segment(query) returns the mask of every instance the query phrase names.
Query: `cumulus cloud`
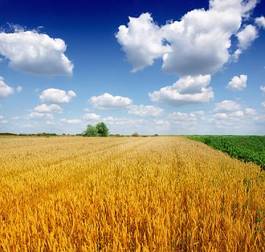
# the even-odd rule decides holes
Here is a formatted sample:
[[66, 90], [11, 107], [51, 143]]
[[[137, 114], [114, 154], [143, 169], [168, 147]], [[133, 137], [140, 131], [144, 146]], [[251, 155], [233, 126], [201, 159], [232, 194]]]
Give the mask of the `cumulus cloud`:
[[134, 119], [123, 117], [116, 117], [109, 116], [102, 118], [102, 122], [103, 121], [106, 123], [111, 125], [112, 127], [113, 125], [120, 126], [138, 126], [144, 122], [144, 120], [142, 119]]
[[32, 111], [29, 116], [31, 118], [35, 118], [40, 119], [45, 118], [43, 119], [48, 119], [52, 120], [54, 118], [53, 114], [47, 112], [43, 113], [45, 112], [40, 112]]
[[33, 111], [29, 114], [29, 118], [32, 119], [40, 119], [53, 120], [54, 116], [53, 114], [62, 112], [62, 108], [59, 105], [55, 104], [40, 104], [33, 108]]
[[238, 110], [226, 112], [221, 112], [215, 113], [213, 117], [214, 119], [214, 123], [215, 123], [217, 127], [240, 127], [240, 120], [243, 124], [243, 122], [246, 122], [246, 120], [251, 120], [249, 121], [255, 120], [256, 111], [255, 110], [251, 108], [249, 108], [242, 110]]
[[247, 86], [247, 82], [248, 76], [246, 75], [240, 75], [238, 76], [234, 76], [228, 84], [227, 87], [228, 88], [232, 90], [240, 91], [241, 90], [245, 89]]
[[105, 109], [112, 108], [123, 108], [127, 107], [132, 104], [132, 100], [130, 98], [126, 97], [118, 96], [114, 96], [108, 93], [104, 93], [104, 94], [98, 96], [94, 96], [90, 98], [90, 102], [94, 107], [99, 108]]
[[14, 89], [7, 84], [5, 83], [4, 78], [0, 76], [0, 98], [2, 97], [6, 97], [14, 93]]
[[59, 105], [55, 104], [48, 104], [50, 105], [45, 104], [41, 104], [41, 105], [36, 106], [34, 109], [35, 112], [42, 113], [58, 113], [62, 111], [62, 109]]
[[200, 75], [194, 77], [190, 76], [186, 76], [179, 79], [176, 83], [171, 86], [167, 86], [160, 89], [160, 90], [149, 93], [149, 95], [152, 101], [159, 101], [177, 105], [188, 103], [192, 103], [207, 102], [211, 100], [214, 96], [212, 89], [209, 85], [211, 80], [211, 75]]
[[240, 0], [210, 0], [210, 6], [215, 9], [221, 11], [229, 9], [234, 10], [241, 13], [242, 17], [247, 17], [249, 16], [249, 12], [253, 10], [257, 4], [258, 2], [258, 0], [246, 0], [248, 1]]
[[173, 124], [177, 125], [177, 126], [187, 130], [195, 129], [199, 123], [201, 123], [203, 119], [204, 121], [205, 112], [203, 111], [196, 111], [187, 113], [181, 112], [174, 112], [169, 114], [169, 119], [172, 123]]
[[103, 118], [102, 117], [102, 121], [106, 123], [109, 127], [111, 132], [114, 133], [133, 134], [131, 133], [137, 132], [141, 134], [153, 134], [157, 132], [162, 133], [167, 133], [170, 128], [170, 123], [167, 119], [159, 118], [154, 119], [150, 118], [147, 119], [143, 118], [132, 118], [124, 117], [108, 116]]
[[21, 86], [13, 87], [9, 86], [5, 81], [3, 77], [0, 76], [0, 98], [7, 97], [15, 93], [15, 92], [19, 93], [21, 92], [23, 88]]
[[[43, 91], [41, 93], [39, 97], [41, 101], [41, 102], [45, 102], [33, 108], [33, 110], [28, 117], [33, 118], [46, 119], [50, 120], [54, 118], [53, 114], [62, 112], [62, 108], [59, 104], [68, 103], [70, 102], [72, 98], [76, 96], [75, 92], [71, 90], [70, 91], [66, 91], [59, 89], [50, 88]], [[71, 124], [70, 123], [66, 121], [63, 122]]]
[[243, 51], [244, 50], [246, 50], [258, 36], [258, 32], [255, 26], [251, 25], [247, 25], [244, 29], [237, 33], [238, 43], [238, 49], [235, 51], [234, 56], [235, 60], [237, 60]]
[[83, 121], [82, 120], [78, 119], [68, 119], [64, 118], [60, 120], [62, 122], [68, 124], [79, 124]]
[[224, 100], [218, 103], [216, 103], [214, 111], [217, 112], [229, 112], [239, 110], [241, 107], [242, 106], [238, 103], [232, 100]]
[[99, 121], [101, 118], [101, 116], [97, 114], [93, 113], [86, 113], [83, 117], [83, 119], [87, 121], [94, 122]]
[[236, 117], [242, 117], [244, 115], [242, 111], [236, 111], [238, 112], [233, 112], [229, 113], [225, 112], [219, 112], [214, 115], [214, 118], [218, 120], [225, 120], [232, 119], [236, 119]]
[[169, 115], [170, 118], [175, 122], [181, 123], [184, 122], [189, 122], [196, 121], [203, 118], [204, 114], [205, 114], [204, 111], [196, 111], [194, 112], [187, 113], [179, 112], [174, 112]]
[[133, 65], [133, 71], [152, 65], [155, 59], [162, 58], [164, 71], [173, 72], [183, 76], [189, 75], [212, 74], [220, 69], [230, 58], [231, 38], [237, 34], [239, 41], [240, 50], [246, 49], [256, 37], [255, 27], [250, 25], [238, 33], [241, 26], [243, 18], [246, 18], [256, 5], [258, 1], [252, 0], [210, 0], [209, 10], [201, 9], [196, 9], [191, 11], [186, 14], [178, 21], [172, 21], [162, 26], [157, 25], [149, 13], [142, 14], [137, 18], [130, 17], [127, 25], [120, 26], [116, 37], [125, 52], [129, 62]]
[[265, 86], [260, 86], [260, 90], [261, 90], [264, 95], [265, 93]]
[[20, 29], [10, 33], [0, 32], [0, 54], [4, 57], [9, 61], [9, 65], [15, 69], [27, 72], [36, 74], [59, 75], [65, 75], [63, 74], [71, 75], [73, 70], [73, 65], [70, 60], [66, 57], [65, 52], [67, 47], [65, 43], [62, 39], [58, 38], [52, 38], [45, 34], [40, 33], [36, 31], [25, 31]]
[[72, 99], [72, 98], [76, 97], [76, 93], [73, 91], [72, 90], [68, 91], [61, 90], [61, 89], [50, 88], [45, 90], [40, 94], [40, 99], [42, 102], [51, 103], [69, 103]]
[[255, 22], [258, 26], [258, 27], [263, 28], [265, 28], [265, 17], [263, 16], [257, 18], [256, 17]]
[[154, 129], [160, 131], [166, 131], [170, 129], [171, 128], [171, 124], [169, 120], [163, 119], [156, 119], [153, 121], [154, 125]]
[[262, 105], [265, 109], [265, 102], [262, 102], [261, 106]]
[[[162, 33], [159, 26], [154, 23], [153, 19], [149, 13], [143, 13], [137, 18], [129, 17], [128, 27], [124, 25], [119, 26], [119, 30], [116, 36], [117, 40], [122, 46], [122, 48], [126, 54], [129, 62], [133, 65], [133, 72], [137, 71], [144, 68], [144, 67], [152, 65], [155, 59], [162, 57], [164, 53], [168, 52], [170, 49], [168, 45], [163, 45], [163, 40]], [[148, 39], [146, 38], [148, 33]]]
[[218, 103], [217, 102], [215, 107], [213, 116], [213, 120], [215, 124], [218, 128], [231, 127], [235, 128], [240, 127], [241, 123], [249, 121], [255, 120], [256, 116], [257, 113], [255, 109], [249, 107], [243, 108], [242, 107], [239, 103], [231, 100], [225, 100], [223, 101]]
[[246, 115], [256, 115], [256, 110], [252, 108], [246, 108], [244, 112], [245, 112]]
[[[163, 129], [174, 129], [175, 133], [181, 134], [179, 133], [183, 132], [181, 133], [186, 133], [197, 132], [199, 124], [201, 126], [203, 123], [205, 119], [205, 112], [203, 111], [183, 112], [178, 112], [180, 111], [176, 112], [173, 112], [168, 114], [166, 118], [159, 119], [156, 121], [161, 122], [161, 128], [163, 127], [162, 123], [165, 123], [165, 128]], [[155, 121], [154, 124], [156, 125]]]
[[163, 109], [160, 108], [155, 106], [149, 105], [131, 105], [129, 108], [128, 112], [129, 114], [133, 114], [139, 116], [143, 116], [143, 117], [147, 116], [151, 116], [155, 117], [158, 116], [162, 113]]

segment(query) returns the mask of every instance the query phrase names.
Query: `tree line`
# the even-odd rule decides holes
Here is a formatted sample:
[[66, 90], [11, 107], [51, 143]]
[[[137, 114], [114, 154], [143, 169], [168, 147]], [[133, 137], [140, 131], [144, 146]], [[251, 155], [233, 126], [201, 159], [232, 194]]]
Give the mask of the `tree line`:
[[[20, 134], [5, 132], [0, 132], [0, 136], [38, 136], [43, 137], [58, 136], [62, 135], [63, 136], [76, 136], [95, 137], [105, 137], [110, 136], [121, 137], [130, 136], [134, 137], [138, 137], [143, 136], [141, 137], [146, 137], [149, 135], [141, 135], [136, 132], [130, 135], [118, 134], [110, 134], [107, 126], [104, 122], [100, 122], [95, 125], [87, 125], [86, 129], [81, 133], [75, 134], [70, 134], [62, 133], [64, 134], [48, 133], [44, 132], [40, 133], [28, 133], [30, 134], [24, 133], [18, 133]], [[154, 134], [151, 136], [158, 136], [158, 134]]]

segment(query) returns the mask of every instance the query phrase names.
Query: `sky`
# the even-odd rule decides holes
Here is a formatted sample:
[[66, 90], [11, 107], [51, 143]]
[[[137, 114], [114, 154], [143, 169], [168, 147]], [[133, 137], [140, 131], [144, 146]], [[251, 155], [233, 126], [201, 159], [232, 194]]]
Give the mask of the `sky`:
[[189, 0], [185, 1], [169, 0], [160, 1], [154, 0], [67, 1], [28, 1], [0, 0], [1, 15], [0, 22], [0, 132], [30, 133], [45, 132], [80, 134], [88, 125], [103, 121], [108, 125], [111, 133], [130, 134], [136, 132], [144, 134], [265, 134], [265, 2], [253, 0]]

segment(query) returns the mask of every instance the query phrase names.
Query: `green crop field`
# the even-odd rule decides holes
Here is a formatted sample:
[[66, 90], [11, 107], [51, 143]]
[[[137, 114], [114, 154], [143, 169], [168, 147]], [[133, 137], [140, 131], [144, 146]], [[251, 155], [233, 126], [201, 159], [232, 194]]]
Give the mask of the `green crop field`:
[[222, 151], [229, 154], [232, 157], [245, 161], [249, 162], [253, 162], [259, 165], [264, 169], [265, 167], [265, 136], [191, 136], [188, 138], [198, 141], [202, 142], [214, 148]]

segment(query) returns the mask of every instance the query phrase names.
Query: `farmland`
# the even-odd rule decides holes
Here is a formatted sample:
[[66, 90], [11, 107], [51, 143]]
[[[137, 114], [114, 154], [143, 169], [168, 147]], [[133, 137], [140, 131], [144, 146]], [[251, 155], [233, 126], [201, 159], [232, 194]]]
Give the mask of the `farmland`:
[[238, 159], [249, 162], [253, 162], [262, 167], [265, 168], [265, 136], [191, 136], [190, 138], [194, 140], [200, 141], [214, 148], [222, 151], [227, 153], [231, 156]]
[[257, 165], [236, 160], [201, 143], [181, 137], [110, 137], [106, 138], [64, 137], [0, 137], [0, 251], [7, 251], [265, 251], [265, 174]]

